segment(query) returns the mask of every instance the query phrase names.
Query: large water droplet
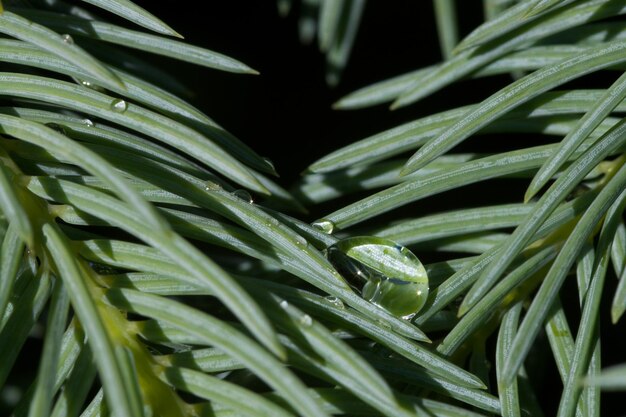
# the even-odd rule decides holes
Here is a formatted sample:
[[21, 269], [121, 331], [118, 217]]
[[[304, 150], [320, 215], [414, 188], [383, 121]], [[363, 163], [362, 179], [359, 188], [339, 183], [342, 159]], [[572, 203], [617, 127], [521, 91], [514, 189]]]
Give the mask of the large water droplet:
[[399, 317], [410, 319], [424, 306], [429, 290], [427, 273], [420, 261], [410, 250], [390, 240], [376, 237], [355, 237], [342, 240], [328, 248], [327, 257], [333, 265], [351, 285], [361, 292], [363, 298]]
[[54, 123], [50, 122], [52, 123], [47, 123], [44, 125], [60, 134], [66, 135], [66, 129], [64, 126], [57, 123]]
[[311, 224], [312, 226], [313, 227], [327, 234], [332, 234], [334, 230], [335, 226], [333, 222], [327, 219], [322, 218], [316, 221]]
[[110, 105], [110, 109], [114, 111], [114, 112], [121, 113], [125, 112], [128, 108], [128, 104], [125, 100], [121, 99], [116, 99], [112, 101]]
[[280, 307], [283, 309], [287, 309], [289, 305], [288, 301], [284, 300], [283, 299], [280, 303]]
[[86, 125], [88, 127], [94, 127], [95, 125], [95, 123], [91, 120], [87, 118], [86, 118], [82, 120], [82, 124]]
[[312, 326], [313, 321], [311, 317], [307, 314], [305, 314], [301, 316], [299, 320], [300, 324], [304, 327], [308, 327]]
[[74, 44], [74, 40], [71, 35], [67, 34], [63, 34], [61, 37], [62, 41], [67, 44], [69, 45], [73, 45]]
[[338, 308], [343, 309], [345, 308], [344, 304], [340, 298], [333, 296], [326, 296], [325, 299], [327, 302], [333, 305]]
[[218, 191], [222, 189], [222, 188], [220, 184], [209, 180], [205, 182], [205, 191]]
[[236, 190], [231, 193], [232, 195], [241, 199], [251, 204], [255, 201], [253, 199], [249, 192], [243, 189], [240, 189]]

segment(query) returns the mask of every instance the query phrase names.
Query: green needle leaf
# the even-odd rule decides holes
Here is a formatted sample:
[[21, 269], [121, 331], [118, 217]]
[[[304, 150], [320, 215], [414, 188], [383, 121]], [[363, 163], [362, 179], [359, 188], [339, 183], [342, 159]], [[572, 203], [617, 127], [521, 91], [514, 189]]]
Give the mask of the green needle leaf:
[[114, 304], [133, 312], [157, 319], [171, 325], [208, 345], [216, 346], [242, 362], [272, 387], [284, 395], [289, 404], [305, 416], [327, 416], [315, 400], [310, 397], [302, 383], [293, 374], [277, 360], [246, 336], [224, 322], [180, 303], [158, 296], [145, 294], [132, 290], [120, 289], [107, 292], [107, 299]]
[[[521, 325], [512, 347], [510, 356], [505, 367], [504, 381], [511, 381], [516, 374], [542, 325], [570, 267], [581, 249], [584, 243], [602, 217], [626, 187], [626, 165], [623, 165], [600, 193], [579, 221], [567, 240], [564, 246], [551, 267], [531, 305]], [[502, 253], [507, 253], [503, 249]]]
[[345, 10], [341, 19], [339, 28], [336, 29], [337, 33], [334, 37], [334, 41], [329, 46], [326, 57], [327, 70], [326, 71], [326, 77], [327, 83], [331, 86], [338, 84], [342, 72], [348, 61], [350, 54], [360, 23], [361, 17], [367, 0], [352, 0], [348, 1], [336, 2], [343, 5]]
[[626, 279], [624, 279], [626, 276], [626, 270], [622, 270], [622, 274], [618, 277], [619, 281], [612, 303], [611, 312], [611, 317], [614, 324], [618, 322], [621, 317], [626, 309]]
[[[538, 168], [552, 152], [554, 145], [547, 145], [528, 148], [517, 151], [506, 152], [478, 159], [461, 164], [457, 168], [444, 172], [436, 171], [425, 176], [412, 179], [374, 194], [323, 217], [335, 224], [336, 229], [342, 229], [425, 197], [473, 183], [490, 179], [527, 171]], [[614, 142], [618, 141], [619, 132], [612, 136], [612, 146], [617, 146]], [[583, 154], [583, 150], [579, 149], [573, 158]], [[620, 130], [626, 129], [622, 123]], [[610, 148], [607, 154], [615, 148]], [[591, 170], [591, 163], [587, 168]]]
[[51, 417], [59, 417], [69, 415], [78, 415], [79, 411], [83, 408], [93, 381], [97, 374], [97, 369], [94, 363], [91, 351], [87, 346], [81, 346], [82, 348], [70, 364], [71, 368], [66, 365], [62, 369], [66, 369], [67, 375], [61, 379], [64, 389], [59, 395], [55, 404]]
[[[208, 288], [215, 293], [248, 328], [267, 346], [278, 355], [282, 355], [282, 347], [278, 344], [274, 331], [260, 308], [236, 282], [216, 264], [188, 242], [172, 231], [163, 234], [146, 224], [143, 218], [128, 210], [128, 206], [107, 195], [66, 181], [63, 191], [56, 187], [55, 199], [61, 201], [68, 197], [63, 194], [72, 192], [71, 203], [81, 210], [101, 218], [111, 224], [116, 225], [150, 244], [168, 257], [187, 272], [187, 280]], [[54, 181], [47, 188], [54, 193]]]
[[585, 379], [585, 384], [591, 386], [598, 386], [607, 391], [623, 391], [626, 387], [626, 363], [605, 368], [598, 376], [589, 377]]
[[562, 395], [557, 416], [560, 417], [573, 416], [583, 387], [576, 382], [587, 372], [595, 345], [599, 342], [598, 336], [599, 326], [599, 312], [603, 288], [610, 257], [610, 251], [615, 231], [621, 219], [623, 210], [626, 205], [626, 187], [622, 185], [622, 192], [607, 212], [596, 250], [597, 256], [594, 263], [592, 279], [588, 288], [577, 334], [575, 348], [573, 354], [570, 371], [564, 385], [564, 391]]
[[506, 307], [506, 305], [502, 306], [502, 300], [505, 300], [515, 295], [514, 289], [520, 287], [556, 257], [556, 248], [552, 247], [548, 247], [535, 255], [514, 270], [476, 304], [472, 309], [467, 312], [463, 305], [459, 308], [459, 314], [465, 314], [457, 324], [447, 335], [437, 349], [442, 354], [449, 357], [475, 332], [485, 323], [497, 307]]
[[[477, 107], [474, 105], [446, 111], [415, 120], [358, 141], [337, 150], [325, 156], [311, 165], [307, 170], [316, 173], [323, 173], [367, 162], [374, 162], [418, 148], [444, 132], [456, 123], [466, 114]], [[548, 92], [522, 105], [485, 127], [482, 132], [538, 132], [549, 134], [563, 135], [571, 131], [571, 126], [564, 131], [559, 127], [565, 119], [557, 116], [587, 112], [602, 96], [602, 91], [590, 90], [574, 90], [571, 91]], [[616, 110], [622, 112], [626, 109], [626, 102], [622, 102]], [[550, 123], [546, 116], [554, 116], [554, 125]]]
[[341, 1], [322, 1], [320, 8], [320, 17], [318, 23], [318, 39], [319, 47], [322, 52], [327, 52], [336, 40], [340, 27], [342, 8], [345, 2]]
[[[524, 222], [518, 227], [504, 244], [498, 256], [482, 274], [474, 288], [472, 296], [467, 295], [465, 301], [469, 307], [480, 299], [487, 289], [491, 287], [510, 264], [515, 256], [531, 241], [532, 236], [549, 215], [565, 198], [574, 188], [592, 169], [617, 148], [624, 145], [624, 139], [626, 135], [626, 119], [624, 119], [593, 145], [584, 154], [568, 167], [536, 204], [535, 207]], [[564, 274], [568, 271], [564, 268], [560, 273]], [[596, 200], [593, 204], [600, 204], [600, 200]], [[589, 209], [587, 215], [592, 216]], [[547, 309], [550, 305], [541, 307]], [[535, 325], [542, 325], [538, 321]], [[603, 190], [605, 197], [607, 191]], [[584, 242], [576, 242], [581, 245]], [[544, 311], [544, 315], [548, 312]]]
[[[214, 122], [197, 109], [174, 95], [139, 78], [122, 71], [112, 68], [111, 70], [124, 84], [124, 88], [111, 86], [110, 90], [120, 95], [144, 104], [149, 107], [157, 110], [174, 118], [185, 120], [191, 120], [215, 126]], [[7, 39], [0, 39], [0, 59], [5, 62], [36, 67], [71, 76], [80, 84], [87, 88], [99, 89], [99, 84], [97, 79], [84, 70], [52, 54], [33, 45], [18, 41]]]
[[[6, 231], [0, 249], [0, 319], [5, 316], [8, 304], [13, 292], [14, 285], [18, 277], [18, 271], [23, 259], [24, 249], [24, 245], [23, 241], [16, 230], [16, 226], [14, 222], [10, 222]], [[2, 327], [0, 324], [0, 331]]]
[[573, 2], [575, 0], [536, 0], [534, 6], [533, 4], [526, 14], [526, 18], [541, 14], [546, 12], [557, 7], [561, 7], [568, 4]]
[[53, 291], [44, 340], [44, 346], [41, 360], [39, 364], [39, 368], [34, 396], [30, 404], [29, 417], [35, 417], [49, 415], [51, 410], [56, 375], [57, 365], [59, 362], [64, 329], [66, 324], [70, 303], [70, 298], [61, 280], [56, 280]]
[[10, 341], [10, 343], [4, 343], [0, 344], [0, 353], [3, 359], [0, 363], [0, 384], [4, 386], [7, 378], [16, 359], [32, 328], [37, 321], [40, 315], [47, 303], [50, 293], [50, 280], [47, 274], [35, 277], [29, 271], [22, 274], [16, 286], [23, 286], [22, 291], [16, 291], [19, 295], [12, 300], [7, 309], [11, 313], [1, 318], [1, 323], [0, 340]]
[[[199, 133], [182, 124], [136, 105], [127, 103], [101, 93], [72, 84], [48, 78], [17, 74], [3, 73], [0, 77], [0, 88], [8, 95], [42, 100], [97, 116], [155, 138], [205, 163], [235, 181], [266, 195], [267, 191], [244, 166], [218, 146]], [[113, 106], [118, 103], [125, 108], [121, 111]]]
[[418, 100], [452, 82], [462, 78], [507, 54], [538, 40], [591, 21], [621, 14], [626, 12], [626, 8], [622, 3], [609, 0], [596, 0], [587, 2], [578, 2], [571, 7], [557, 10], [561, 13], [549, 13], [541, 16], [509, 34], [499, 37], [486, 45], [480, 47], [467, 49], [445, 62], [435, 71], [423, 74], [426, 76], [414, 80], [413, 84], [392, 104], [392, 109], [407, 105]]
[[31, 248], [34, 244], [34, 239], [33, 228], [27, 212], [22, 202], [18, 196], [13, 172], [6, 166], [4, 165], [4, 161], [0, 161], [0, 207], [7, 218], [11, 219], [16, 231], [22, 240]]
[[42, 231], [46, 239], [46, 246], [53, 257], [60, 276], [70, 296], [74, 310], [79, 318], [87, 336], [90, 345], [95, 354], [94, 356], [106, 394], [107, 402], [113, 412], [120, 416], [127, 417], [134, 417], [132, 404], [137, 402], [142, 403], [141, 399], [132, 399], [133, 393], [125, 390], [125, 384], [121, 366], [115, 355], [113, 343], [106, 329], [94, 298], [93, 291], [85, 281], [91, 279], [85, 272], [83, 267], [78, 264], [66, 239], [56, 226], [45, 224]]
[[196, 371], [189, 369], [173, 367], [168, 367], [163, 372], [163, 379], [172, 385], [177, 389], [188, 392], [196, 396], [219, 404], [225, 406], [239, 414], [251, 417], [293, 417], [293, 415], [262, 396], [250, 390], [243, 388], [236, 384]]
[[458, 42], [458, 32], [455, 1], [451, 0], [433, 0], [439, 40], [442, 56], [446, 59], [450, 58], [452, 54], [452, 51]]
[[220, 70], [237, 73], [252, 74], [257, 74], [257, 72], [239, 61], [216, 52], [177, 41], [153, 35], [126, 29], [119, 26], [92, 20], [87, 20], [65, 15], [30, 9], [14, 9], [22, 15], [51, 28], [74, 35], [98, 39], [98, 40], [169, 57], [182, 61]]
[[87, 3], [94, 5], [124, 18], [138, 25], [166, 35], [174, 36], [183, 38], [182, 36], [176, 32], [163, 22], [147, 11], [128, 0], [81, 0]]
[[601, 48], [573, 57], [556, 65], [541, 69], [507, 86], [484, 101], [465, 115], [457, 122], [436, 138], [431, 140], [422, 147], [408, 160], [402, 173], [403, 175], [416, 170], [453, 147], [498, 117], [536, 96], [566, 82], [615, 63], [626, 63], [626, 42], [618, 41]]
[[626, 98], [626, 73], [624, 73], [603, 95], [591, 109], [582, 117], [578, 123], [562, 141], [560, 146], [554, 153], [542, 166], [532, 180], [523, 199], [527, 202], [542, 189], [545, 185], [564, 164], [567, 159], [571, 154], [605, 118], [613, 111], [616, 106]]
[[520, 401], [518, 393], [518, 386], [517, 381], [507, 384], [502, 383], [501, 378], [503, 366], [508, 356], [508, 351], [516, 334], [520, 314], [522, 307], [522, 303], [518, 302], [505, 313], [498, 333], [498, 337], [496, 347], [496, 373], [498, 381], [498, 391], [500, 395], [503, 417], [517, 417], [521, 416], [521, 412]]
[[99, 81], [105, 86], [114, 88], [123, 86], [122, 82], [105, 66], [83, 50], [79, 46], [75, 45], [71, 37], [64, 37], [59, 35], [46, 27], [33, 22], [9, 11], [6, 11], [0, 15], [0, 32], [27, 42], [31, 43], [58, 56], [72, 64], [85, 70]]
[[533, 204], [512, 204], [453, 211], [426, 216], [417, 219], [401, 220], [390, 226], [377, 231], [375, 235], [390, 239], [406, 246], [439, 238], [517, 226], [531, 210]]

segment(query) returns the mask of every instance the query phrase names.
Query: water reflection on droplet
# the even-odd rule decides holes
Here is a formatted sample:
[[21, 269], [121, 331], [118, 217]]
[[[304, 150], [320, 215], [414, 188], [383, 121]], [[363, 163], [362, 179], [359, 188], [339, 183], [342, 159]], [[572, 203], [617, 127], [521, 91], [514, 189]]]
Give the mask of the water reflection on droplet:
[[86, 88], [88, 88], [95, 91], [101, 92], [105, 92], [106, 90], [102, 87], [87, 80], [77, 78], [73, 78], [76, 83]]
[[332, 234], [334, 230], [335, 226], [333, 222], [327, 219], [319, 219], [311, 224], [312, 226], [313, 227], [327, 234]]
[[271, 171], [276, 172], [274, 163], [273, 162], [270, 158], [266, 157], [261, 158], [263, 159], [267, 166], [268, 165], [270, 167]]
[[95, 123], [91, 120], [87, 118], [82, 120], [82, 123], [88, 127], [94, 127], [95, 125]]
[[251, 204], [255, 201], [253, 199], [249, 192], [243, 189], [240, 189], [236, 190], [231, 193], [232, 195], [241, 199]]
[[121, 113], [125, 112], [128, 108], [128, 104], [125, 100], [121, 99], [116, 99], [111, 102], [110, 107], [114, 112]]
[[205, 182], [205, 191], [218, 191], [222, 189], [222, 188], [220, 184], [209, 180]]
[[71, 35], [67, 34], [63, 34], [61, 37], [63, 42], [69, 45], [73, 45], [74, 44], [74, 40]]
[[343, 309], [345, 308], [344, 304], [340, 298], [333, 296], [327, 296], [326, 295], [325, 300], [336, 307]]
[[299, 320], [300, 324], [304, 327], [308, 327], [312, 326], [313, 321], [311, 317], [307, 314], [305, 314], [301, 316]]

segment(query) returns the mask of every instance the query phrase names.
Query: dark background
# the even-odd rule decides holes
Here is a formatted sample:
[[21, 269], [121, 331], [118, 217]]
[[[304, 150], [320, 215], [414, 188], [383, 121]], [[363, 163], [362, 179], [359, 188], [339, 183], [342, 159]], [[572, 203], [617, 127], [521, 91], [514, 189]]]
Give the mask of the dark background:
[[[339, 85], [331, 90], [324, 82], [324, 58], [315, 44], [304, 46], [298, 40], [298, 1], [294, 1], [294, 8], [287, 18], [279, 17], [274, 0], [233, 0], [207, 3], [200, 12], [196, 1], [184, 0], [175, 2], [175, 11], [169, 1], [165, 4], [145, 0], [137, 2], [164, 20], [183, 35], [189, 43], [203, 46], [238, 59], [259, 71], [259, 76], [230, 74], [176, 62], [171, 69], [194, 88], [197, 95], [192, 101], [222, 125], [264, 155], [272, 158], [285, 184], [293, 181], [308, 164], [342, 145], [396, 125], [433, 112], [472, 102], [485, 97], [486, 87], [495, 92], [493, 82], [480, 81], [456, 86], [406, 109], [390, 112], [385, 105], [373, 109], [354, 111], [332, 111], [331, 104], [347, 93], [366, 85], [441, 60], [430, 1], [401, 0], [368, 2], [363, 15], [362, 22], [348, 66]], [[463, 31], [467, 32], [480, 23], [482, 16], [478, 1], [460, 1]]]

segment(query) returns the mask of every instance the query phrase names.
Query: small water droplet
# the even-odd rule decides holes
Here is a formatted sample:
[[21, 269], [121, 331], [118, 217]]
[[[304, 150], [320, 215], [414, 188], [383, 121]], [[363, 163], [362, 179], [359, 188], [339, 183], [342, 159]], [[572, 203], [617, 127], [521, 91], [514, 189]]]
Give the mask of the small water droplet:
[[73, 45], [74, 44], [74, 40], [71, 35], [67, 34], [63, 34], [61, 37], [63, 42], [69, 45]]
[[333, 296], [327, 296], [326, 295], [325, 300], [336, 307], [343, 309], [345, 308], [344, 304], [340, 298]]
[[283, 309], [287, 309], [289, 305], [288, 301], [284, 300], [283, 299], [280, 303], [280, 307]]
[[56, 123], [47, 123], [44, 125], [60, 134], [66, 135], [66, 130], [64, 126]]
[[308, 327], [312, 326], [313, 322], [312, 317], [307, 314], [305, 314], [301, 316], [299, 320], [300, 324], [304, 327]]
[[95, 123], [91, 120], [87, 118], [82, 120], [82, 123], [88, 127], [94, 127], [95, 125]]
[[86, 88], [88, 88], [95, 91], [101, 92], [105, 92], [106, 90], [102, 87], [87, 80], [76, 78], [73, 77], [74, 81], [78, 84]]
[[211, 181], [206, 181], [205, 184], [205, 191], [218, 191], [222, 189], [221, 185], [218, 183]]
[[121, 99], [116, 99], [112, 101], [110, 105], [110, 109], [114, 111], [114, 112], [121, 113], [125, 112], [128, 108], [128, 104], [125, 100]]
[[243, 189], [239, 189], [237, 190], [236, 190], [231, 193], [232, 195], [241, 199], [251, 204], [254, 202], [254, 201], [252, 197], [249, 192]]
[[311, 224], [312, 226], [313, 227], [327, 234], [332, 234], [334, 230], [335, 226], [333, 222], [327, 219], [322, 218], [316, 221]]
[[264, 162], [271, 168], [271, 170], [275, 172], [275, 166], [273, 162], [270, 158], [267, 157], [263, 157]]
[[301, 246], [306, 246], [308, 242], [307, 241], [305, 238], [299, 235], [298, 234], [295, 238], [295, 241], [296, 245]]

